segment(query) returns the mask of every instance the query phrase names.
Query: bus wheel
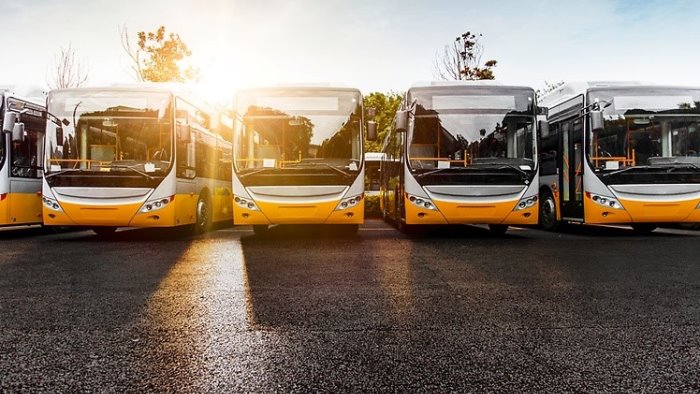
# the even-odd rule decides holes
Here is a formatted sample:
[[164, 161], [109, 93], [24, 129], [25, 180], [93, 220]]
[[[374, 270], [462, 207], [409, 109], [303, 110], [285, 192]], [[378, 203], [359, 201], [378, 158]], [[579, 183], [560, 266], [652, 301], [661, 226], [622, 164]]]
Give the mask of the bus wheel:
[[545, 193], [542, 198], [539, 209], [539, 223], [542, 228], [548, 231], [555, 231], [559, 224], [557, 220], [556, 204], [553, 196], [549, 193]]
[[204, 196], [200, 196], [196, 208], [196, 214], [195, 231], [197, 234], [201, 234], [207, 231], [211, 228], [211, 219], [209, 206], [208, 199]]
[[495, 235], [504, 235], [507, 231], [509, 227], [508, 225], [494, 224], [489, 224], [488, 227], [490, 232]]
[[253, 230], [255, 234], [255, 235], [262, 236], [268, 233], [269, 231], [269, 226], [267, 225], [253, 225]]
[[646, 223], [635, 223], [637, 224], [632, 224], [631, 226], [634, 231], [639, 234], [649, 234], [655, 230], [658, 226], [654, 224]]
[[100, 227], [95, 227], [92, 229], [97, 235], [102, 236], [109, 236], [115, 233], [117, 229], [117, 227], [109, 226], [104, 226]]

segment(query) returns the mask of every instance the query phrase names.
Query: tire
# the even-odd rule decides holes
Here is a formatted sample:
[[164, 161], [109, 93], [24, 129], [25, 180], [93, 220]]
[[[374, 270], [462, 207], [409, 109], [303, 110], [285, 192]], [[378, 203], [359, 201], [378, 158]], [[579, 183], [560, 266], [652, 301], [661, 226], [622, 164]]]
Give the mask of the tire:
[[255, 235], [259, 236], [263, 236], [269, 233], [269, 226], [267, 225], [253, 225], [252, 227]]
[[658, 227], [657, 225], [649, 223], [635, 223], [637, 224], [632, 224], [631, 226], [635, 233], [642, 235], [650, 234], [652, 232]]
[[202, 195], [199, 199], [197, 203], [196, 210], [196, 221], [194, 225], [194, 232], [197, 234], [203, 234], [211, 229], [211, 216], [209, 200], [206, 196]]
[[100, 236], [104, 237], [113, 235], [116, 231], [118, 227], [110, 226], [104, 226], [100, 227], [94, 227], [92, 230], [99, 236]]
[[557, 219], [556, 203], [552, 194], [547, 192], [542, 197], [539, 207], [539, 224], [542, 229], [549, 231], [555, 231], [559, 227], [559, 223]]
[[509, 227], [508, 225], [496, 224], [489, 224], [488, 227], [490, 232], [495, 235], [504, 235], [507, 231]]

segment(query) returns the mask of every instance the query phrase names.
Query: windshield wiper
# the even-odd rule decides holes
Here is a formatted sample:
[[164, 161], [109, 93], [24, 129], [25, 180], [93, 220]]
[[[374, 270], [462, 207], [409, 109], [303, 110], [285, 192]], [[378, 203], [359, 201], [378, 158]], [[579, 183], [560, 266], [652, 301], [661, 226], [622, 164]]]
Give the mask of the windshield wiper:
[[62, 175], [67, 173], [80, 172], [89, 171], [86, 169], [75, 168], [73, 169], [66, 169], [50, 173], [45, 175], [45, 178], [49, 179], [58, 175]]
[[114, 164], [109, 164], [111, 165], [105, 167], [111, 168], [126, 169], [127, 169], [132, 171], [150, 180], [154, 178], [151, 175], [147, 173], [137, 169], [131, 166], [122, 165]]
[[315, 166], [323, 166], [331, 169], [341, 174], [346, 177], [350, 177], [352, 176], [351, 174], [332, 165], [325, 163], [300, 163], [292, 165], [286, 167], [289, 168], [311, 168]]
[[602, 175], [607, 177], [622, 173], [635, 169], [645, 169], [650, 168], [647, 166], [639, 166], [635, 167], [629, 167], [619, 170], [618, 170], [608, 173]]

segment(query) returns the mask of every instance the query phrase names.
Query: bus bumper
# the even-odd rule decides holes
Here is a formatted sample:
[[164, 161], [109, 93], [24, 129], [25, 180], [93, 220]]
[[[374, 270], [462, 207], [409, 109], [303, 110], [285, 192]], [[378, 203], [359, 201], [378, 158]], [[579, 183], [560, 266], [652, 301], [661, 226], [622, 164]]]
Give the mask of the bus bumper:
[[54, 226], [103, 226], [126, 227], [167, 227], [175, 225], [175, 204], [171, 202], [161, 209], [145, 213], [139, 211], [143, 205], [142, 203], [121, 205], [98, 205], [72, 204], [63, 202], [59, 211], [44, 207], [44, 224]]
[[538, 218], [538, 204], [522, 210], [514, 211], [518, 200], [502, 202], [472, 203], [458, 203], [442, 201], [433, 199], [432, 201], [437, 210], [431, 210], [414, 205], [410, 200], [405, 198], [406, 224], [493, 224], [526, 225], [537, 224]]
[[618, 224], [641, 223], [667, 223], [700, 222], [700, 209], [698, 209], [699, 200], [675, 201], [666, 201], [662, 202], [656, 201], [618, 200], [624, 209], [614, 209], [599, 205], [587, 197], [584, 201], [585, 221], [591, 224]]
[[262, 225], [285, 224], [362, 224], [364, 220], [364, 198], [354, 206], [341, 210], [336, 210], [340, 201], [336, 201], [317, 203], [284, 204], [256, 201], [256, 209], [249, 209], [234, 203], [233, 207], [234, 219], [234, 225]]

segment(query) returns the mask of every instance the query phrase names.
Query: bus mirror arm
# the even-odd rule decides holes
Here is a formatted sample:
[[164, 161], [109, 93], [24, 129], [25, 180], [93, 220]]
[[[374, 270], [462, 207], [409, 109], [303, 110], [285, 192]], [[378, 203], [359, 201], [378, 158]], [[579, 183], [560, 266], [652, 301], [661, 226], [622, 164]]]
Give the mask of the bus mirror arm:
[[368, 121], [367, 126], [367, 137], [366, 137], [368, 141], [376, 141], [377, 139], [377, 123], [373, 121]]

